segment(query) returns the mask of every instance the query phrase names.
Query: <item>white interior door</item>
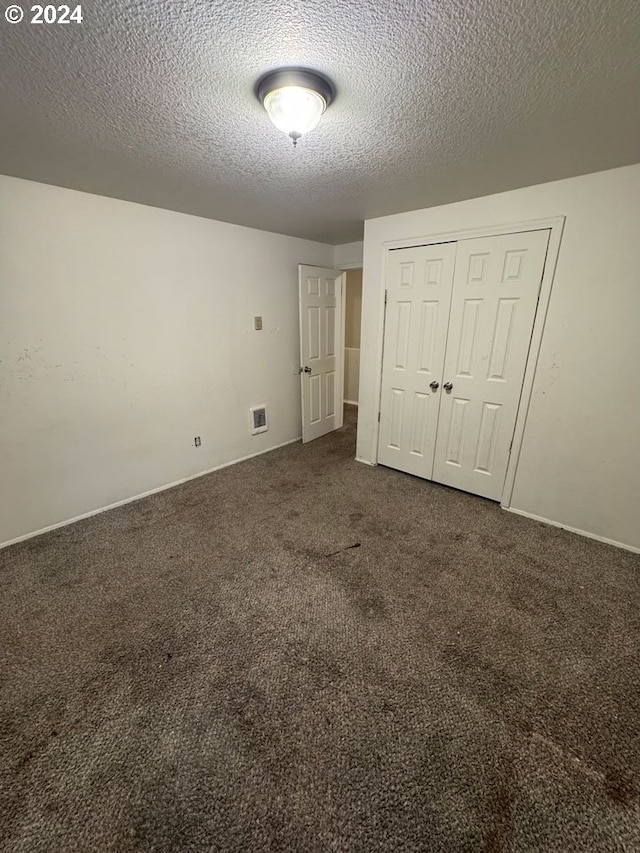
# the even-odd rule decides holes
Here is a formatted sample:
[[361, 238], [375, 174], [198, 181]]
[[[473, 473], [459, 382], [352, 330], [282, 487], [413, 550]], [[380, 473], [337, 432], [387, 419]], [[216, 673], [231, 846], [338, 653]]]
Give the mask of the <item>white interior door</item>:
[[456, 262], [434, 463], [433, 480], [499, 501], [502, 494], [544, 266], [549, 236], [548, 229], [460, 241], [457, 245]]
[[301, 365], [302, 427], [303, 442], [308, 442], [342, 426], [343, 420], [343, 364], [342, 273], [338, 270], [303, 265], [299, 265], [299, 310]]
[[388, 257], [387, 283], [378, 462], [415, 475], [430, 479], [432, 474], [443, 367], [456, 253], [456, 242], [389, 251]]

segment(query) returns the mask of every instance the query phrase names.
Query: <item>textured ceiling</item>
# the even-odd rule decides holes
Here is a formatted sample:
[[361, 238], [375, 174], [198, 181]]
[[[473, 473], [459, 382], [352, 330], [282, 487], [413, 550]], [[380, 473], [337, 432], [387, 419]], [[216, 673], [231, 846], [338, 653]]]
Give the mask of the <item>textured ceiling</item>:
[[[361, 239], [364, 218], [434, 205], [640, 161], [640, 3], [629, 0], [337, 0], [83, 0], [84, 23], [59, 26], [0, 23], [1, 127], [0, 172], [336, 244]], [[286, 64], [307, 64], [331, 76], [339, 94], [316, 130], [294, 147], [272, 126], [253, 93], [256, 79], [265, 71]]]

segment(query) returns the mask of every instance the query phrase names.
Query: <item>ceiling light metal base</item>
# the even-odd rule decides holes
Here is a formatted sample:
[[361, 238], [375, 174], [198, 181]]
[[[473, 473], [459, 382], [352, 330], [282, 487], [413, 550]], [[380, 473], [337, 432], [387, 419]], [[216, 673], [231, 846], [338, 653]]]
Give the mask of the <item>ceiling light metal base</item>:
[[263, 105], [265, 97], [272, 91], [287, 86], [297, 86], [310, 89], [317, 92], [325, 101], [327, 108], [335, 98], [335, 90], [331, 82], [323, 75], [315, 71], [299, 67], [285, 67], [265, 74], [258, 82], [256, 88], [256, 95]]

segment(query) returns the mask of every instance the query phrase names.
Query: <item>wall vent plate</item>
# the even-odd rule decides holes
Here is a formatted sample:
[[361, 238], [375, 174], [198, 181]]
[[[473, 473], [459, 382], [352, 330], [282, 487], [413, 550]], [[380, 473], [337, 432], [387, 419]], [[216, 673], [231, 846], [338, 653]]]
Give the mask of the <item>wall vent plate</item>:
[[260, 406], [252, 407], [249, 409], [251, 434], [254, 435], [268, 431], [267, 408], [264, 404]]

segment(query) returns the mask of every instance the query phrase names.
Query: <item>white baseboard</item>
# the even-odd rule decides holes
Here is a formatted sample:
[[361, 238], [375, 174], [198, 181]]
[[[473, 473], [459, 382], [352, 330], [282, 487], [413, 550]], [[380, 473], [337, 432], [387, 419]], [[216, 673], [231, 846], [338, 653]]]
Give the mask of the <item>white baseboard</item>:
[[572, 527], [544, 517], [539, 516], [511, 507], [501, 507], [506, 511], [540, 522], [598, 541], [635, 553], [640, 553], [640, 548], [614, 540], [577, 528]]
[[91, 517], [125, 505], [172, 488], [214, 472], [291, 444], [301, 440], [302, 436], [281, 443], [272, 447], [221, 464], [206, 470], [147, 491], [57, 523], [7, 541], [0, 543], [0, 549], [25, 541], [29, 539]]
[[368, 460], [364, 459], [360, 457], [356, 457], [356, 461], [371, 467], [377, 467], [377, 463], [372, 462]]
[[344, 405], [345, 404], [355, 406], [357, 407], [358, 406], [358, 402], [356, 401], [346, 400], [347, 399], [343, 400]]

